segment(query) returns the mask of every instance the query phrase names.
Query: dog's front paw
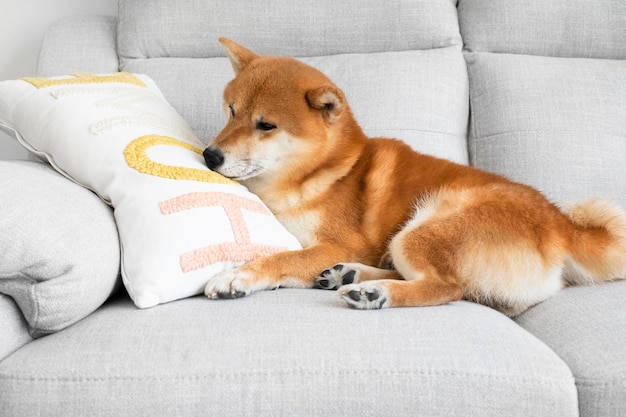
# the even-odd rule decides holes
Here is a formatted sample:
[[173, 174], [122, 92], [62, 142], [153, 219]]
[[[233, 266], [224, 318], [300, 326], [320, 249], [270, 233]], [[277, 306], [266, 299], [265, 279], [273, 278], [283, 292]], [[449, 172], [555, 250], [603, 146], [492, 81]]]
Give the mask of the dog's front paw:
[[256, 289], [254, 276], [249, 272], [239, 269], [231, 269], [218, 274], [210, 279], [206, 285], [204, 293], [209, 299], [231, 299], [240, 298], [250, 294], [254, 290]]
[[355, 284], [345, 285], [339, 288], [338, 293], [341, 298], [348, 303], [349, 306], [358, 309], [366, 310], [375, 309], [380, 309], [385, 307], [389, 307], [389, 300], [386, 288], [378, 283], [373, 281], [369, 281], [359, 284]]
[[341, 263], [324, 270], [314, 281], [314, 288], [333, 290], [338, 288], [343, 285], [350, 284], [358, 282], [358, 271], [350, 267], [349, 264], [341, 264]]

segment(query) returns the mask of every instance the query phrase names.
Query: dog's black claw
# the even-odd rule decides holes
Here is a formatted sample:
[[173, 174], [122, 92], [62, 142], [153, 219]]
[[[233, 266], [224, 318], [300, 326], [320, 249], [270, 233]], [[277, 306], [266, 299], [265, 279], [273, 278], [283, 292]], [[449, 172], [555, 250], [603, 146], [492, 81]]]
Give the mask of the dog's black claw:
[[331, 274], [332, 271], [329, 269], [325, 269], [325, 270], [321, 272], [320, 276], [323, 277], [325, 277]]
[[314, 288], [329, 289], [336, 289], [343, 285], [352, 284], [357, 281], [357, 271], [350, 268], [343, 264], [337, 264], [332, 267], [326, 269], [320, 273], [313, 284]]
[[337, 288], [331, 282], [331, 275], [334, 273], [333, 268], [328, 268], [321, 272], [317, 279], [315, 280], [314, 284], [314, 288], [323, 289], [327, 290]]
[[322, 279], [322, 280], [317, 281], [317, 286], [320, 288], [328, 288], [330, 285], [330, 281], [326, 279]]

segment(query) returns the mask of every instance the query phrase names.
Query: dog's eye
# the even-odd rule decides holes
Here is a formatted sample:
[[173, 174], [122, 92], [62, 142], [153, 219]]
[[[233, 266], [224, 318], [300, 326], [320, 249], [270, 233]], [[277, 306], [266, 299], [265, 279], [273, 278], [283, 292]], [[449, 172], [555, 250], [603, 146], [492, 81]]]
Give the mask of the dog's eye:
[[270, 131], [276, 129], [276, 125], [274, 125], [274, 124], [262, 121], [260, 121], [256, 123], [256, 128], [257, 130], [266, 131]]
[[228, 106], [230, 111], [230, 115], [233, 119], [235, 116], [235, 111], [233, 106], [231, 105]]

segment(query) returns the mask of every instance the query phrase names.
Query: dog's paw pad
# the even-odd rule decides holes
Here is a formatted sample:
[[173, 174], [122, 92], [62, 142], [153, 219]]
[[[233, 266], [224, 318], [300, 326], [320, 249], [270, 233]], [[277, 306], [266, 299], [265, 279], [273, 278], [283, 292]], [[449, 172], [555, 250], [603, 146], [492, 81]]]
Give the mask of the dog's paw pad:
[[339, 288], [339, 295], [343, 300], [347, 302], [349, 306], [358, 309], [380, 309], [388, 306], [388, 298], [386, 294], [386, 290], [382, 287], [372, 282], [366, 282], [362, 284], [353, 284], [345, 285]]
[[345, 264], [337, 264], [331, 268], [325, 269], [319, 276], [315, 278], [314, 284], [314, 288], [333, 290], [343, 285], [349, 284], [357, 282], [358, 277], [357, 270], [351, 268]]

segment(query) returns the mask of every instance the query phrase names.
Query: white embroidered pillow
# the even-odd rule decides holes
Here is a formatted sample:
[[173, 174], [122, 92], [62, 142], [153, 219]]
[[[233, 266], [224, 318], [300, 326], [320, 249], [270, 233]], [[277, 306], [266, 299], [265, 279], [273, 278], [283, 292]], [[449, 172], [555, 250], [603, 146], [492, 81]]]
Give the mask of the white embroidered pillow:
[[187, 124], [165, 100], [154, 82], [145, 75], [119, 73], [108, 75], [74, 75], [49, 79], [37, 78], [0, 82], [0, 127], [11, 132], [29, 150], [46, 158], [62, 174], [95, 192], [113, 206], [122, 250], [122, 279], [136, 306], [142, 308], [202, 293], [206, 281], [213, 275], [258, 257], [286, 250], [300, 249], [298, 241], [282, 227], [261, 201], [244, 187], [207, 169], [201, 155], [204, 146], [190, 130]]

